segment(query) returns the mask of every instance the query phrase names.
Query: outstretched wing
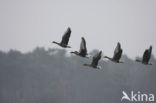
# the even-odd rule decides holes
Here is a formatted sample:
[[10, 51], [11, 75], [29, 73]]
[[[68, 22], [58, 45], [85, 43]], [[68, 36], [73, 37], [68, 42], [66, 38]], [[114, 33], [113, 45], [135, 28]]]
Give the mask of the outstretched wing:
[[92, 64], [93, 66], [97, 66], [98, 64], [98, 62], [101, 58], [102, 51], [100, 51], [100, 52], [93, 56]]
[[113, 59], [118, 61], [121, 57], [122, 53], [122, 51], [120, 43], [118, 41], [118, 43], [114, 51]]
[[146, 49], [143, 55], [143, 62], [148, 63], [148, 49]]
[[88, 55], [87, 54], [86, 42], [83, 36], [81, 39], [81, 41], [79, 53], [84, 56]]
[[71, 30], [68, 26], [68, 28], [62, 37], [62, 39], [61, 44], [68, 45], [69, 39], [71, 34]]
[[148, 51], [148, 58], [147, 56], [148, 62], [151, 56], [152, 51], [152, 47], [151, 45]]
[[150, 46], [150, 48], [145, 50], [144, 54], [143, 55], [143, 62], [148, 63], [151, 56], [152, 50], [152, 46]]

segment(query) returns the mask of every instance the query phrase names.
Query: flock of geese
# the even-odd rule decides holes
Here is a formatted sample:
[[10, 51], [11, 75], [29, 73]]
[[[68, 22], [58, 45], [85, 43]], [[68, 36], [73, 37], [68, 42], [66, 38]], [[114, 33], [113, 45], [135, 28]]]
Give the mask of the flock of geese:
[[[104, 58], [106, 58], [113, 62], [118, 63], [123, 63], [123, 61], [120, 61], [120, 59], [122, 55], [122, 51], [123, 51], [121, 47], [121, 45], [118, 41], [116, 48], [115, 48], [113, 57], [104, 56]], [[78, 51], [73, 51], [69, 53], [72, 53], [78, 56], [85, 58], [89, 58], [89, 56], [87, 52], [86, 43], [85, 39], [83, 36], [81, 39], [80, 50]], [[69, 39], [71, 34], [71, 30], [69, 26], [66, 31], [62, 37], [62, 39], [60, 43], [54, 41], [51, 43], [54, 43], [64, 48], [70, 48], [72, 47], [68, 45]], [[143, 55], [142, 60], [138, 60], [137, 58], [136, 62], [141, 62], [142, 64], [149, 65], [153, 65], [150, 63], [149, 62], [151, 55], [152, 50], [152, 46], [150, 46], [150, 48], [145, 50], [144, 54]], [[98, 63], [101, 58], [102, 51], [101, 51], [92, 57], [92, 61], [91, 64], [84, 64], [84, 66], [88, 66], [96, 69], [101, 69], [100, 65], [99, 67], [98, 64]]]

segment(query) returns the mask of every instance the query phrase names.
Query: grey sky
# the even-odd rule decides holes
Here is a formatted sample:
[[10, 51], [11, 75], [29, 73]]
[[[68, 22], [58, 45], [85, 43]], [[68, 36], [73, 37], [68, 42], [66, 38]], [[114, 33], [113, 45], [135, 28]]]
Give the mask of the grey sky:
[[72, 33], [69, 44], [74, 48], [69, 50], [75, 50], [79, 49], [80, 41], [82, 36], [86, 37], [87, 46], [89, 51], [95, 49], [99, 49], [103, 51], [104, 55], [112, 56], [115, 47], [117, 42], [121, 42], [124, 54], [126, 54], [130, 57], [133, 58], [137, 56], [142, 56], [144, 49], [149, 48], [149, 44], [153, 46], [153, 54], [156, 55], [156, 0], [76, 0], [78, 1], [70, 0], [0, 0], [0, 50], [7, 51], [11, 48], [19, 50], [26, 52], [35, 48], [33, 47], [40, 46], [49, 47], [53, 48], [53, 47], [57, 48], [57, 46], [49, 42], [54, 41], [60, 41], [64, 32], [68, 26], [72, 28]]

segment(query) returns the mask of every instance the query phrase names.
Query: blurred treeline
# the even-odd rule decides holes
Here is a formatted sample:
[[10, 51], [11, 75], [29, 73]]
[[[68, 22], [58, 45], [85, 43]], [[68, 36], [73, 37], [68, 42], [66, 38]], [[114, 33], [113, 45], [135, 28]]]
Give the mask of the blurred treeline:
[[[26, 53], [22, 53], [16, 50], [11, 50], [8, 52], [4, 52], [0, 51], [0, 103], [121, 103], [122, 92], [123, 90], [127, 92], [134, 91], [139, 91], [145, 93], [156, 93], [156, 60], [153, 55], [150, 61], [153, 65], [149, 65], [149, 66], [138, 63], [130, 59], [125, 55], [122, 56], [122, 60], [126, 62], [123, 64], [118, 64], [105, 60], [100, 60], [99, 65], [102, 65], [102, 70], [96, 70], [92, 68], [82, 66], [85, 63], [90, 63], [91, 59], [82, 58], [74, 55], [67, 55], [67, 51], [60, 49], [50, 49], [46, 50], [42, 47], [38, 47], [31, 52]], [[89, 54], [95, 54], [99, 50], [94, 50]]]

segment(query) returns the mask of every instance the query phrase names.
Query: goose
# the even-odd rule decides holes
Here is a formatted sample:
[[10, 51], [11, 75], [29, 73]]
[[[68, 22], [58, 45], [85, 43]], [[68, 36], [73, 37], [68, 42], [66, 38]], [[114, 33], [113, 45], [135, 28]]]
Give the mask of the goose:
[[145, 50], [143, 56], [142, 60], [138, 60], [137, 58], [136, 62], [140, 62], [146, 65], [153, 65], [150, 63], [149, 62], [151, 56], [152, 50], [152, 46], [150, 46], [150, 48]]
[[80, 50], [79, 51], [69, 52], [72, 53], [81, 57], [87, 57], [88, 59], [87, 55], [88, 55], [86, 46], [86, 42], [84, 37], [81, 38]]
[[59, 43], [54, 41], [51, 43], [54, 43], [64, 48], [70, 48], [72, 47], [68, 46], [69, 39], [71, 34], [71, 30], [69, 26], [66, 31], [62, 37], [62, 41]]
[[88, 66], [91, 67], [95, 69], [101, 69], [101, 66], [98, 66], [98, 62], [101, 58], [102, 51], [100, 51], [100, 52], [93, 56], [92, 63], [90, 64], [84, 64], [84, 66]]
[[122, 51], [120, 43], [118, 42], [116, 47], [114, 51], [114, 56], [111, 58], [107, 56], [104, 56], [104, 58], [106, 58], [116, 63], [123, 63], [123, 61], [120, 61], [121, 55], [122, 55]]

